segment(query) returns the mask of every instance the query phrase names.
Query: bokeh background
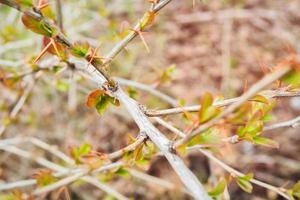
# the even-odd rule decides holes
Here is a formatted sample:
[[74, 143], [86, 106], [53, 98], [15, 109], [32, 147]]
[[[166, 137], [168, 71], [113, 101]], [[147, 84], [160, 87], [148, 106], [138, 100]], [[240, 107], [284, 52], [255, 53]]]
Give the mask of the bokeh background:
[[[264, 76], [266, 68], [274, 65], [290, 53], [300, 51], [300, 0], [208, 0], [204, 1], [174, 0], [158, 14], [153, 26], [143, 34], [150, 50], [148, 53], [140, 38], [136, 38], [114, 61], [109, 70], [112, 75], [136, 81], [155, 87], [178, 100], [183, 100], [188, 104], [198, 104], [200, 96], [206, 91], [229, 98], [240, 95], [251, 85]], [[87, 94], [98, 86], [80, 74], [65, 68], [63, 64], [58, 64], [59, 72], [47, 71], [37, 77], [29, 75], [8, 86], [0, 83], [0, 115], [2, 122], [6, 127], [1, 137], [8, 138], [23, 136], [32, 136], [37, 137], [67, 153], [72, 146], [87, 142], [100, 152], [111, 152], [125, 146], [128, 142], [128, 135], [136, 136], [139, 130], [124, 108], [111, 107], [101, 116], [94, 110], [87, 108], [85, 104]], [[94, 48], [100, 45], [99, 54], [104, 56], [120, 40], [122, 35], [128, 28], [132, 27], [148, 8], [149, 4], [144, 0], [106, 0], [102, 1], [92, 0], [63, 0], [63, 15], [65, 31], [72, 41], [88, 41]], [[223, 161], [243, 172], [254, 172], [256, 178], [278, 186], [294, 183], [300, 179], [300, 138], [298, 127], [275, 130], [264, 134], [280, 143], [280, 149], [257, 147], [247, 142], [223, 148], [227, 155], [222, 157]], [[29, 62], [42, 50], [42, 37], [26, 30], [20, 19], [20, 15], [17, 11], [0, 5], [0, 72], [11, 75], [26, 73], [31, 70]], [[107, 180], [110, 185], [126, 196], [136, 199], [191, 199], [179, 190], [167, 190], [129, 176], [123, 177], [101, 177]], [[29, 178], [39, 166], [32, 162], [2, 151], [0, 151], [0, 181], [13, 181]], [[167, 180], [180, 186], [180, 182], [165, 159], [160, 156], [154, 156], [148, 165], [136, 167], [149, 174]], [[202, 181], [206, 182], [211, 177], [219, 173], [220, 169], [212, 164], [201, 154], [193, 153], [185, 158], [189, 166]], [[272, 123], [288, 120], [300, 114], [300, 98], [284, 98], [279, 100], [272, 114]], [[256, 200], [265, 199], [281, 199], [274, 194], [256, 186], [252, 194], [245, 193], [235, 184], [231, 184], [229, 190], [232, 199]], [[88, 185], [79, 183], [68, 187], [73, 199], [111, 199], [106, 194]], [[123, 87], [141, 103], [152, 109], [167, 108], [168, 104], [148, 93], [128, 87]], [[14, 119], [8, 119], [17, 99], [28, 90], [29, 95], [25, 103]], [[21, 147], [37, 155], [45, 157], [55, 162], [59, 162], [55, 157], [37, 149], [29, 144], [22, 144]], [[181, 116], [164, 118], [179, 128], [185, 129], [185, 123]], [[48, 60], [54, 55], [48, 54], [39, 61]], [[158, 127], [172, 138], [172, 134], [162, 127]], [[53, 69], [51, 62], [45, 64]]]

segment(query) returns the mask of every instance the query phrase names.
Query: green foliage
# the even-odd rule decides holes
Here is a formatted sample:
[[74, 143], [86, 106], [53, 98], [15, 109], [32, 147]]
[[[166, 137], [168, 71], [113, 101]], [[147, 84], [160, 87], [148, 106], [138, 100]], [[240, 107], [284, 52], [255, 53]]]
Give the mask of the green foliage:
[[160, 78], [160, 82], [163, 83], [167, 82], [173, 79], [173, 76], [176, 69], [176, 65], [174, 64], [171, 65], [164, 70]]
[[71, 48], [71, 53], [73, 56], [80, 57], [86, 57], [90, 47], [91, 46], [87, 43], [77, 42], [75, 43], [74, 44], [72, 50]]
[[220, 195], [224, 192], [226, 186], [226, 182], [225, 179], [221, 179], [217, 185], [211, 190], [207, 193], [212, 197], [216, 197]]
[[34, 32], [48, 37], [52, 37], [53, 34], [54, 36], [55, 30], [55, 29], [44, 21], [45, 20], [38, 20], [31, 16], [26, 14], [23, 14], [22, 19], [23, 24], [29, 29]]
[[237, 177], [236, 181], [240, 188], [249, 193], [251, 193], [253, 189], [253, 187], [251, 183], [250, 184], [250, 180], [253, 178], [253, 174], [251, 172], [250, 174], [246, 174], [246, 175], [241, 177]]
[[115, 174], [123, 177], [129, 177], [130, 173], [129, 175], [128, 169], [127, 171], [124, 167], [122, 167], [118, 168], [115, 172]]
[[81, 156], [85, 155], [91, 152], [92, 148], [90, 144], [85, 143], [81, 145], [82, 146], [72, 148], [71, 151], [71, 155], [74, 160], [75, 160], [76, 164], [82, 164], [81, 159], [80, 161]]
[[291, 199], [295, 200], [300, 199], [300, 181], [298, 181], [292, 188], [287, 191], [288, 195], [292, 198]]
[[282, 80], [285, 84], [294, 85], [299, 85], [300, 83], [300, 75], [299, 71], [296, 71], [294, 70], [290, 72], [283, 77]]
[[116, 106], [119, 106], [120, 104], [119, 100], [114, 97], [109, 96], [104, 90], [97, 89], [89, 94], [87, 98], [86, 103], [87, 107], [92, 108], [96, 108], [96, 109], [99, 114], [103, 114], [109, 104], [112, 104]]
[[221, 109], [217, 107], [213, 106], [213, 97], [211, 93], [207, 92], [208, 93], [205, 93], [201, 99], [201, 103], [200, 101], [201, 107], [198, 114], [199, 119], [199, 123], [204, 123], [212, 119], [218, 115], [220, 113]]
[[139, 24], [140, 25], [140, 29], [142, 30], [146, 28], [148, 26], [152, 24], [153, 24], [154, 21], [156, 16], [156, 13], [152, 12], [153, 11], [149, 11], [145, 13]]
[[37, 184], [38, 186], [43, 187], [49, 185], [53, 183], [57, 180], [56, 177], [54, 177], [52, 170], [46, 169], [42, 169], [38, 170], [34, 175], [35, 180], [36, 178]]

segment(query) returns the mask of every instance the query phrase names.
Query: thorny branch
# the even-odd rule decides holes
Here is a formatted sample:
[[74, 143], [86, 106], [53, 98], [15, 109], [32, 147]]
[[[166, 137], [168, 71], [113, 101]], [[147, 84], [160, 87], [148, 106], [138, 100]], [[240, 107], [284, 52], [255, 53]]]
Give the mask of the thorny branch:
[[[117, 88], [115, 83], [106, 73], [102, 67], [92, 62], [92, 68], [88, 68], [86, 69], [94, 78], [99, 85], [103, 85], [108, 81], [111, 90], [110, 92], [118, 98], [125, 106], [139, 127], [141, 131], [145, 131], [147, 135], [153, 143], [157, 146], [167, 159], [181, 180], [188, 189], [193, 195], [195, 199], [207, 200], [211, 199], [207, 193], [204, 189], [202, 185], [193, 173], [188, 169], [183, 161], [179, 156], [175, 154], [170, 151], [170, 146], [171, 142], [162, 134], [154, 127], [147, 117], [140, 108], [138, 104], [132, 99], [127, 96], [121, 89], [122, 88]], [[46, 26], [51, 27], [57, 30], [56, 26], [46, 19], [39, 13], [33, 10], [29, 10], [23, 11], [14, 1], [8, 0], [0, 0], [0, 3], [2, 3], [15, 8], [21, 11], [39, 21], [43, 20]], [[106, 57], [109, 63], [105, 63], [106, 67], [110, 63], [112, 58], [113, 58], [137, 35], [136, 31], [130, 33], [119, 43], [114, 47], [107, 57]], [[73, 47], [72, 43], [66, 38], [64, 34], [59, 31], [55, 36], [55, 41], [60, 43], [67, 48], [72, 49]], [[151, 12], [156, 13], [170, 2], [172, 0], [165, 0], [160, 2], [154, 6]], [[141, 29], [140, 22], [136, 25], [135, 30], [142, 31]]]

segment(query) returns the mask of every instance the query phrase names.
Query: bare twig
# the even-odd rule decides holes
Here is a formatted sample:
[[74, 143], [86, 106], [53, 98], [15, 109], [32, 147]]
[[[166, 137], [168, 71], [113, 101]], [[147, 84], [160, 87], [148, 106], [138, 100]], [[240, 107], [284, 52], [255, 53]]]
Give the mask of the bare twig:
[[281, 122], [274, 124], [264, 127], [264, 129], [262, 130], [267, 131], [272, 130], [274, 129], [287, 127], [291, 127], [295, 128], [295, 127], [299, 126], [300, 118], [300, 116], [299, 116], [295, 118], [287, 121]]
[[63, 18], [62, 9], [62, 5], [61, 0], [56, 0], [56, 7], [57, 21], [59, 26], [62, 31], [63, 29]]
[[153, 87], [149, 86], [145, 84], [134, 81], [121, 78], [117, 77], [114, 79], [117, 80], [119, 84], [127, 86], [129, 86], [142, 90], [146, 92], [148, 92], [153, 95], [168, 103], [173, 106], [177, 106], [178, 104], [176, 100], [168, 95], [165, 95], [167, 94], [161, 92]]
[[89, 176], [85, 176], [81, 179], [93, 185], [109, 194], [115, 197], [116, 199], [121, 200], [129, 200], [129, 199], [118, 192], [111, 187], [107, 185], [100, 182], [100, 181], [93, 177]]

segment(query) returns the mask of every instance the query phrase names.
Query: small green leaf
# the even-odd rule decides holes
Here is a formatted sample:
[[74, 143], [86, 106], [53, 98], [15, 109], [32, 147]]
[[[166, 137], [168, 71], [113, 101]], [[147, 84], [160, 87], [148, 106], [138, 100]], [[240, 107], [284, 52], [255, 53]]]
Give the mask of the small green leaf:
[[261, 145], [273, 148], [279, 148], [279, 146], [278, 142], [275, 141], [271, 139], [263, 137], [257, 136], [256, 136], [252, 138], [254, 143], [260, 145]]
[[176, 67], [176, 66], [177, 65], [173, 64], [171, 65], [165, 70], [163, 72], [160, 79], [161, 83], [164, 83], [169, 81], [172, 80]]
[[80, 42], [76, 42], [75, 44], [74, 42], [73, 48], [71, 50], [72, 55], [76, 56], [77, 57], [86, 57], [87, 54], [89, 50], [90, 46], [87, 42], [85, 43]]
[[53, 183], [57, 180], [53, 175], [53, 174], [52, 170], [46, 169], [42, 169], [38, 170], [34, 175], [35, 180], [36, 178], [37, 184], [37, 185], [43, 187], [49, 185]]
[[145, 13], [139, 24], [140, 24], [140, 29], [142, 30], [147, 26], [151, 25], [154, 21], [155, 19], [156, 13], [152, 11], [149, 11]]
[[213, 97], [211, 93], [207, 92], [208, 93], [205, 93], [201, 99], [201, 103], [200, 101], [201, 107], [198, 114], [199, 118], [199, 122], [202, 123], [206, 122], [212, 119], [217, 116], [220, 112], [221, 111], [220, 108], [213, 106]]
[[143, 157], [143, 150], [144, 144], [143, 143], [139, 145], [134, 151], [134, 157], [135, 161], [138, 161], [142, 159]]
[[82, 146], [76, 147], [71, 149], [71, 155], [73, 159], [74, 157], [74, 159], [76, 163], [77, 164], [81, 164], [80, 157], [84, 155], [86, 155], [91, 152], [92, 148], [90, 144], [85, 143], [81, 145]]
[[293, 199], [296, 198], [296, 199], [300, 199], [300, 181], [299, 181], [289, 190], [288, 191], [288, 192]]
[[224, 192], [226, 186], [226, 182], [223, 178], [212, 190], [208, 192], [209, 195], [213, 197], [216, 197], [220, 195]]
[[254, 101], [266, 104], [270, 103], [269, 102], [269, 101], [265, 96], [261, 95], [256, 95], [250, 99], [250, 101]]
[[240, 188], [249, 193], [251, 193], [253, 189], [253, 187], [251, 183], [250, 184], [250, 180], [253, 178], [253, 174], [247, 174], [247, 175], [240, 177], [238, 177], [236, 181]]
[[114, 173], [116, 174], [124, 177], [128, 177], [129, 176], [129, 172], [123, 167], [121, 167]]

